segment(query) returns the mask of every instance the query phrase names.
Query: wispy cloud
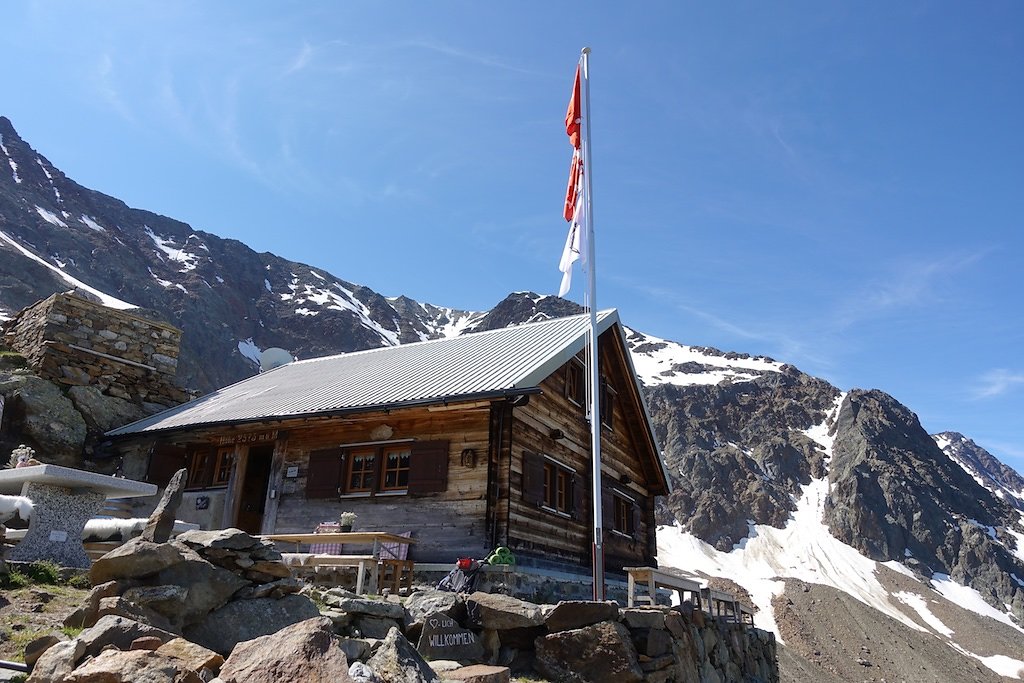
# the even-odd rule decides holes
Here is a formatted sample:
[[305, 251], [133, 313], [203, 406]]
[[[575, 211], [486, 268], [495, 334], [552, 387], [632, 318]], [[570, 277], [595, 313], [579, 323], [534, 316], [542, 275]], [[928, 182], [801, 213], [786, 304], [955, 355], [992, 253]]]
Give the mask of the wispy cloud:
[[488, 67], [492, 67], [511, 72], [530, 75], [547, 75], [500, 60], [490, 55], [460, 49], [434, 40], [421, 39], [404, 42], [405, 46], [427, 50], [450, 57]]
[[114, 81], [114, 58], [108, 53], [103, 53], [92, 73], [94, 84], [98, 95], [104, 101], [120, 116], [131, 123], [135, 123], [135, 117], [131, 110], [125, 103]]
[[314, 48], [307, 42], [303, 41], [302, 45], [299, 51], [295, 56], [285, 71], [285, 75], [289, 75], [302, 70], [309, 64], [313, 56]]
[[971, 267], [983, 259], [986, 251], [964, 254], [955, 254], [928, 261], [912, 261], [896, 265], [888, 275], [871, 281], [837, 307], [837, 312], [832, 324], [838, 332], [860, 323], [887, 315], [899, 309], [931, 304], [941, 300], [940, 287], [952, 276]]
[[998, 368], [990, 371], [981, 376], [973, 393], [975, 399], [986, 399], [1002, 395], [1014, 390], [1019, 387], [1024, 385], [1024, 372]]

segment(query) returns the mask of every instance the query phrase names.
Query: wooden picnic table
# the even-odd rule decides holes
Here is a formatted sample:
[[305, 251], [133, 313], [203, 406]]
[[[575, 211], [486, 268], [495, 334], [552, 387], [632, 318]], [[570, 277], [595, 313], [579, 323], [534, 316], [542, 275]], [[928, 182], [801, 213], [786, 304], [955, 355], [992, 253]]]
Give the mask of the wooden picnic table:
[[28, 529], [22, 541], [10, 551], [7, 559], [13, 561], [51, 560], [65, 567], [88, 568], [91, 563], [82, 543], [82, 533], [87, 521], [97, 513], [106, 499], [149, 496], [157, 493], [157, 487], [153, 484], [50, 464], [0, 470], [0, 494], [19, 494], [32, 500], [33, 508]]
[[[389, 532], [361, 531], [356, 532], [294, 533], [267, 534], [260, 537], [278, 543], [294, 543], [297, 551], [299, 545], [326, 544], [372, 545], [372, 553], [368, 555], [309, 553], [300, 566], [309, 567], [325, 567], [352, 566], [357, 568], [356, 593], [362, 593], [365, 586], [368, 593], [376, 593], [378, 588], [378, 564], [401, 563], [394, 573], [396, 590], [403, 573], [408, 573], [411, 582], [411, 561], [381, 558], [381, 551], [383, 544], [400, 544], [407, 545], [417, 543], [416, 539]], [[364, 573], [367, 579], [364, 585]]]

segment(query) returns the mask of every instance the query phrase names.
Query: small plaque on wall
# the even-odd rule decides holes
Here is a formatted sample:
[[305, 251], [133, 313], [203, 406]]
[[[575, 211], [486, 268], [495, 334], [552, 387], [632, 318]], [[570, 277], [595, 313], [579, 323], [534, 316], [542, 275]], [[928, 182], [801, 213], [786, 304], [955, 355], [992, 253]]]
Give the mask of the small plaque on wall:
[[195, 510], [206, 510], [209, 508], [210, 500], [209, 496], [197, 496], [195, 500]]
[[290, 466], [287, 467], [285, 476], [288, 478], [294, 478], [298, 476], [299, 468], [298, 466]]

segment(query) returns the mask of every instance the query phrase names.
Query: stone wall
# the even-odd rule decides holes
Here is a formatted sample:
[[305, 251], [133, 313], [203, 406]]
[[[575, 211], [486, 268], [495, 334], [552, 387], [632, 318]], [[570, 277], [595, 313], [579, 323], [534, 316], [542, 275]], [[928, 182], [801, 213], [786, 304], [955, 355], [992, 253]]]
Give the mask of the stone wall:
[[4, 325], [4, 342], [27, 359], [29, 366], [43, 378], [69, 386], [96, 386], [105, 394], [137, 403], [165, 407], [177, 405], [189, 399], [187, 393], [175, 384], [181, 331], [170, 325], [124, 311], [109, 308], [72, 293], [57, 293], [21, 311]]

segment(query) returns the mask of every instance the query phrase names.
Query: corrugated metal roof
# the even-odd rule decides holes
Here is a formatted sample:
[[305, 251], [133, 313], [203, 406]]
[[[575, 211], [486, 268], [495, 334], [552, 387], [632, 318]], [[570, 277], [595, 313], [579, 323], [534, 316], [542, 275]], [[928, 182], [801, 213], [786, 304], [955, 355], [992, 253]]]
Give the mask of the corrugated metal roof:
[[[527, 393], [584, 347], [590, 316], [579, 315], [461, 336], [293, 362], [229, 386], [195, 400], [109, 432], [112, 437], [217, 424], [233, 423], [316, 414], [328, 414], [391, 406], [463, 400], [479, 396]], [[597, 314], [599, 334], [620, 320], [615, 309]]]

